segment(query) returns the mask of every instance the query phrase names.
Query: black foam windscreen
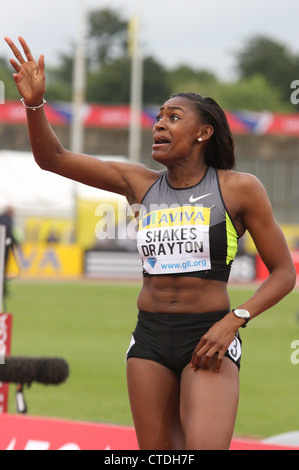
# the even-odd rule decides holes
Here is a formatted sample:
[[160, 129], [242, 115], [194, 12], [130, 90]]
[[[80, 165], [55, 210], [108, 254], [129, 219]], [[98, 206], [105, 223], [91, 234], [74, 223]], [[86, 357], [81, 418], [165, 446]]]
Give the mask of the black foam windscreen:
[[67, 378], [69, 374], [69, 367], [66, 361], [60, 358], [49, 358], [43, 357], [39, 358], [27, 357], [14, 357], [10, 356], [5, 358], [5, 363], [0, 366], [0, 382], [6, 383], [29, 384], [36, 382], [46, 385], [58, 385], [64, 382]]

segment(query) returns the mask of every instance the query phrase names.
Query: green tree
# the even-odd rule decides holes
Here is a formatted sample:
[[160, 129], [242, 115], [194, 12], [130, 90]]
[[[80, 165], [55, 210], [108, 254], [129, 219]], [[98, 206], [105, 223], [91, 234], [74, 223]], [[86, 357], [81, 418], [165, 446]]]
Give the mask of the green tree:
[[[128, 21], [122, 17], [120, 13], [109, 8], [91, 11], [89, 18], [89, 30], [87, 42], [87, 81], [86, 98], [87, 102], [102, 103], [129, 103], [130, 95], [131, 63], [128, 52]], [[73, 72], [74, 46], [69, 53], [63, 51], [60, 55], [58, 67], [54, 68], [48, 67], [47, 74], [48, 81], [47, 96], [49, 100], [65, 100], [69, 101], [72, 97], [72, 87], [71, 87]], [[168, 75], [163, 66], [152, 57], [146, 57], [143, 64], [144, 73], [143, 90], [144, 103], [159, 103], [169, 96], [171, 89], [168, 82]]]
[[[57, 68], [50, 65], [46, 65], [47, 92], [47, 97], [48, 101], [71, 101], [73, 93], [71, 84], [72, 84], [73, 78], [74, 56], [73, 52], [69, 53], [62, 51], [59, 56], [58, 64]], [[71, 51], [74, 51], [74, 46], [71, 46]]]
[[286, 102], [283, 100], [281, 91], [279, 88], [270, 84], [263, 75], [254, 75], [235, 82], [222, 84], [215, 90], [214, 96], [219, 98], [219, 104], [227, 110], [236, 110], [241, 109], [257, 111], [270, 111], [275, 112], [292, 111], [290, 101]]
[[90, 48], [90, 52], [89, 56], [91, 63], [99, 66], [111, 63], [113, 60], [124, 57], [127, 51], [128, 37], [128, 21], [124, 18], [117, 11], [110, 8], [104, 8], [102, 9], [94, 10], [89, 15], [89, 29], [88, 40]]
[[87, 102], [100, 103], [109, 103], [113, 104], [120, 103], [128, 103], [130, 99], [130, 62], [127, 58], [115, 59], [111, 64], [102, 67], [95, 71], [88, 74], [87, 85], [87, 91], [86, 96]]
[[196, 70], [187, 65], [182, 64], [168, 72], [168, 80], [171, 87], [172, 93], [187, 91], [189, 84], [196, 83], [197, 87], [203, 84], [216, 84], [217, 80], [216, 76], [211, 72], [207, 70]]
[[264, 36], [258, 36], [250, 39], [240, 51], [236, 54], [237, 64], [237, 69], [241, 78], [247, 78], [256, 75], [261, 75], [273, 86], [281, 91], [283, 99], [289, 101], [290, 93], [290, 83], [298, 77], [299, 57], [292, 53], [285, 45]]
[[214, 77], [214, 79], [208, 80], [193, 78], [181, 79], [172, 89], [172, 93], [180, 91], [189, 91], [212, 97], [218, 102], [221, 107], [227, 110], [233, 110], [244, 109], [256, 111], [263, 111], [268, 110], [274, 112], [290, 112], [294, 111], [290, 101], [284, 102], [280, 89], [272, 85], [261, 75], [255, 75], [253, 76], [231, 82], [221, 82]]
[[[128, 104], [130, 100], [131, 63], [128, 56], [120, 59], [114, 60], [111, 64], [103, 66], [99, 69], [93, 72], [88, 74], [87, 97], [87, 102], [104, 103], [123, 103]], [[144, 103], [153, 104], [157, 104], [167, 99], [171, 93], [171, 89], [168, 83], [167, 73], [163, 66], [152, 57], [147, 57], [144, 61], [143, 67], [144, 71], [143, 76], [143, 99]]]
[[5, 93], [5, 99], [12, 99], [10, 100], [20, 99], [20, 96], [17, 90], [12, 76], [14, 71], [13, 70], [10, 66], [8, 60], [4, 58], [0, 58], [0, 80], [4, 83]]
[[144, 59], [143, 86], [143, 99], [144, 103], [149, 104], [160, 104], [168, 99], [171, 93], [171, 87], [169, 82], [167, 70], [153, 57], [151, 56]]

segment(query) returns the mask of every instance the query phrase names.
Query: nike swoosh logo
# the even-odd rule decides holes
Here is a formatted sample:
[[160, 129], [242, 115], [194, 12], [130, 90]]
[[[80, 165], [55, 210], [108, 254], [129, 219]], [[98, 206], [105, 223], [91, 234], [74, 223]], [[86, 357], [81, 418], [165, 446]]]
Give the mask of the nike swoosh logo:
[[210, 193], [196, 198], [193, 197], [193, 194], [190, 198], [189, 201], [192, 203], [196, 202], [200, 200], [213, 194], [214, 193]]

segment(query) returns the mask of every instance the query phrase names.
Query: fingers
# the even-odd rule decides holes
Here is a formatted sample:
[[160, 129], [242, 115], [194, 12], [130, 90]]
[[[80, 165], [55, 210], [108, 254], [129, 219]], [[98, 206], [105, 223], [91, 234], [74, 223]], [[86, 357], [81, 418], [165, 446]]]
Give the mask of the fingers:
[[39, 59], [38, 64], [39, 69], [43, 74], [45, 70], [45, 66], [44, 55], [41, 55]]
[[217, 373], [219, 372], [222, 364], [222, 359], [224, 358], [220, 358], [219, 355], [218, 355], [216, 363], [214, 368], [214, 372]]
[[213, 372], [219, 372], [222, 362], [224, 356], [226, 351], [225, 347], [218, 341], [209, 341], [207, 337], [203, 336], [200, 341], [198, 345], [195, 349], [192, 356], [191, 363], [191, 368], [195, 371], [199, 369], [210, 369], [215, 371]]
[[34, 59], [31, 52], [29, 47], [23, 37], [18, 37], [19, 41], [22, 46], [24, 52], [29, 62], [30, 61], [34, 61]]
[[11, 39], [7, 37], [4, 38], [7, 43], [11, 49], [15, 57], [19, 62], [20, 64], [24, 64], [25, 62], [25, 61], [20, 51]]
[[222, 359], [223, 359], [218, 353], [212, 354], [214, 355], [207, 354], [202, 357], [201, 360], [191, 363], [191, 367], [195, 372], [199, 369], [208, 370], [213, 370], [216, 374], [220, 371], [222, 363]]
[[[11, 49], [15, 57], [19, 62], [21, 65], [25, 63], [27, 63], [26, 62], [22, 54], [18, 48], [10, 38], [6, 36], [5, 38], [4, 38], [7, 43]], [[22, 37], [18, 37], [19, 41], [23, 49], [25, 55], [28, 61], [34, 61], [34, 59], [31, 52], [29, 47], [26, 42]], [[15, 68], [13, 64], [12, 64], [14, 68]]]
[[194, 353], [191, 362], [191, 368], [195, 371], [200, 368], [205, 370], [209, 369], [215, 372], [219, 372], [222, 362], [223, 358], [223, 354], [218, 352], [219, 351], [214, 351], [214, 348], [209, 349], [205, 348]]
[[12, 66], [16, 71], [17, 72], [19, 72], [21, 68], [21, 67], [14, 59], [10, 59], [10, 63]]

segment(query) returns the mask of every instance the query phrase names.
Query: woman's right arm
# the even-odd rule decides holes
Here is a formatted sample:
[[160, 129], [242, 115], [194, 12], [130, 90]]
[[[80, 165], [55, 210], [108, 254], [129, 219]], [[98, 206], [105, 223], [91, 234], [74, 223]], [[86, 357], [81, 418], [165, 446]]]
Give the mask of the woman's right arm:
[[145, 165], [123, 162], [104, 161], [94, 157], [82, 154], [77, 154], [67, 150], [63, 147], [48, 122], [44, 109], [42, 108], [35, 111], [27, 110], [28, 131], [33, 155], [37, 164], [44, 170], [50, 171], [57, 174], [93, 187], [113, 192], [126, 196], [130, 203], [140, 202], [145, 192], [144, 188], [148, 183], [149, 187], [157, 178], [157, 173], [149, 169]]
[[[87, 185], [121, 194], [127, 197], [130, 203], [139, 202], [146, 190], [157, 178], [157, 173], [141, 164], [121, 162], [104, 162], [97, 158], [86, 155], [73, 153], [64, 148], [52, 129], [47, 119], [44, 106], [35, 110], [26, 108], [29, 136], [32, 150], [35, 160], [41, 168]], [[10, 38], [4, 38], [14, 54], [15, 58], [10, 60], [11, 64], [16, 72], [13, 76], [19, 92], [23, 98], [26, 106], [33, 107], [42, 104], [45, 92], [45, 74], [44, 55], [40, 56], [37, 64], [34, 59], [29, 48], [24, 39], [20, 37], [19, 40], [27, 60], [25, 60], [22, 54]]]

